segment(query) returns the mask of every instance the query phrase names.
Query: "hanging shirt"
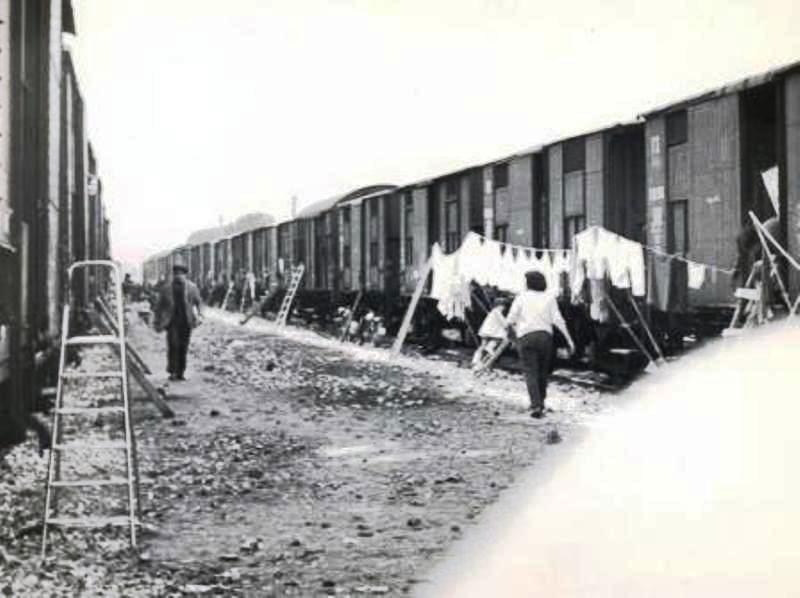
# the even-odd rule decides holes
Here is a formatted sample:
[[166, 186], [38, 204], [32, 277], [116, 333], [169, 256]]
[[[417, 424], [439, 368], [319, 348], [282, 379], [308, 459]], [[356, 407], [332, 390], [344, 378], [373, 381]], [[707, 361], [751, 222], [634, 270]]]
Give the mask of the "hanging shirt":
[[606, 323], [610, 318], [609, 308], [607, 304], [606, 293], [606, 280], [602, 279], [591, 279], [589, 284], [591, 297], [590, 310], [590, 317], [597, 322]]
[[514, 326], [518, 337], [537, 331], [543, 331], [552, 334], [554, 326], [566, 327], [563, 317], [558, 307], [555, 297], [550, 293], [527, 290], [518, 295], [513, 302], [509, 312], [508, 323]]
[[706, 273], [706, 268], [704, 264], [695, 263], [690, 261], [687, 265], [688, 273], [688, 287], [695, 290], [701, 289], [705, 281]]

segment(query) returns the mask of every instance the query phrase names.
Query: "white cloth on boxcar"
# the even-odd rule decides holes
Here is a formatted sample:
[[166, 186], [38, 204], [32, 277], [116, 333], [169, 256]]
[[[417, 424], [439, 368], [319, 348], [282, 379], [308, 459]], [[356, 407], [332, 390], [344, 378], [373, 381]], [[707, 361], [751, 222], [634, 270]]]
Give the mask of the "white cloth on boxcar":
[[687, 261], [688, 277], [688, 285], [690, 289], [698, 290], [702, 287], [705, 281], [706, 273], [706, 266], [692, 261]]
[[476, 281], [479, 284], [486, 284], [488, 273], [486, 266], [486, 250], [479, 236], [470, 231], [466, 236], [459, 250], [459, 270], [463, 278]]

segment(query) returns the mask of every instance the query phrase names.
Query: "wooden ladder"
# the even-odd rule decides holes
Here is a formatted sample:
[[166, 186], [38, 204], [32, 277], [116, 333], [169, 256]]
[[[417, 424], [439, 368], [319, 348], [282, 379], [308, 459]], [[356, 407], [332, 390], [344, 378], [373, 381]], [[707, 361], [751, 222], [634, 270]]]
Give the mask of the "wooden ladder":
[[278, 326], [282, 327], [286, 325], [292, 304], [297, 292], [305, 270], [305, 267], [302, 263], [292, 269], [291, 274], [290, 282], [278, 313], [276, 321]]
[[[67, 271], [71, 289], [74, 271], [85, 268], [109, 268], [115, 280], [117, 306], [115, 316], [116, 334], [69, 336], [70, 313], [74, 307], [72, 297], [63, 308], [58, 381], [53, 419], [53, 445], [50, 451], [46, 482], [42, 540], [42, 559], [46, 556], [50, 526], [71, 527], [93, 527], [120, 526], [129, 528], [131, 546], [136, 547], [139, 503], [138, 497], [139, 481], [128, 384], [127, 348], [125, 334], [121, 270], [115, 262], [102, 260], [75, 262]], [[56, 491], [63, 488], [109, 487], [120, 486], [127, 488], [127, 514], [120, 516], [85, 516], [63, 517], [58, 515]], [[125, 475], [115, 477], [63, 479], [61, 475], [61, 458], [63, 454], [124, 450], [125, 458]], [[96, 416], [102, 414], [118, 414], [123, 416], [124, 431], [122, 440], [110, 440], [99, 442], [64, 442], [63, 419], [69, 417]], [[102, 379], [113, 380], [118, 384], [119, 400], [113, 405], [100, 405], [96, 399], [91, 406], [67, 406], [65, 399], [65, 386], [70, 380], [84, 381]], [[67, 369], [67, 354], [72, 347], [84, 347], [102, 344], [114, 348], [118, 356], [119, 367], [107, 370], [92, 372]]]

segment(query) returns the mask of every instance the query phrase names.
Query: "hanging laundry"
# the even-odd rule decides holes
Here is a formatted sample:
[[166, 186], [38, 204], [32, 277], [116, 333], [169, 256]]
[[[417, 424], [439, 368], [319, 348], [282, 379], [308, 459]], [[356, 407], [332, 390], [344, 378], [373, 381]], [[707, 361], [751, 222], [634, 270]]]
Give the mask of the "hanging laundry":
[[629, 288], [631, 279], [630, 274], [630, 269], [626, 252], [628, 240], [621, 237], [617, 237], [612, 249], [612, 255], [608, 257], [609, 275], [610, 281], [612, 285], [618, 288]]
[[484, 284], [501, 288], [503, 274], [502, 269], [503, 258], [501, 245], [495, 241], [487, 240], [485, 243], [485, 257], [488, 269], [486, 273], [486, 278], [487, 282]]
[[646, 293], [646, 276], [644, 252], [643, 246], [639, 243], [627, 240], [626, 247], [626, 253], [629, 270], [632, 294], [636, 296], [643, 297]]
[[559, 250], [554, 253], [553, 260], [553, 269], [560, 274], [561, 273], [569, 273], [571, 269], [571, 257], [572, 253], [568, 250]]
[[690, 261], [687, 263], [688, 275], [688, 287], [695, 290], [702, 288], [706, 277], [706, 265]]
[[475, 281], [479, 284], [486, 284], [489, 270], [486, 266], [486, 248], [480, 237], [473, 232], [468, 232], [465, 239], [458, 251], [459, 255], [459, 272], [462, 278]]
[[685, 312], [688, 308], [688, 270], [686, 261], [677, 259], [673, 259], [671, 265], [670, 306], [670, 311], [681, 312]]
[[594, 268], [593, 264], [597, 250], [597, 227], [591, 227], [574, 236], [573, 241], [575, 250], [576, 262], [581, 262], [586, 265], [586, 275], [591, 278], [594, 274]]
[[605, 323], [609, 321], [610, 317], [610, 313], [606, 296], [607, 291], [606, 287], [607, 283], [604, 279], [590, 279], [590, 317], [597, 322]]
[[570, 274], [570, 291], [573, 304], [578, 303], [583, 300], [583, 292], [586, 279], [587, 281], [586, 270], [586, 265], [585, 261], [577, 259], [577, 256], [573, 263], [573, 268]]
[[669, 302], [670, 276], [670, 267], [671, 257], [652, 253], [648, 257], [648, 267], [650, 272], [647, 296], [647, 302], [660, 311], [668, 312]]
[[593, 259], [587, 263], [589, 275], [590, 279], [603, 279], [610, 271], [611, 262], [619, 259], [619, 236], [601, 227], [595, 227], [597, 239]]
[[454, 319], [464, 320], [466, 309], [470, 307], [471, 303], [471, 293], [470, 284], [459, 277], [455, 277], [450, 280], [450, 284], [444, 294], [437, 303], [437, 307], [446, 319]]
[[618, 288], [630, 288], [633, 294], [637, 296], [643, 296], [646, 291], [643, 247], [638, 242], [632, 241], [623, 237], [617, 236], [617, 242], [612, 255], [608, 255], [609, 275], [612, 285]]
[[449, 289], [454, 278], [458, 276], [457, 269], [457, 254], [444, 255], [438, 242], [432, 247], [431, 254], [433, 279], [429, 296], [434, 299], [441, 299], [449, 294]]
[[516, 263], [511, 246], [506, 245], [500, 263], [500, 273], [499, 280], [497, 285], [500, 289], [511, 292], [518, 292], [519, 284], [516, 275]]

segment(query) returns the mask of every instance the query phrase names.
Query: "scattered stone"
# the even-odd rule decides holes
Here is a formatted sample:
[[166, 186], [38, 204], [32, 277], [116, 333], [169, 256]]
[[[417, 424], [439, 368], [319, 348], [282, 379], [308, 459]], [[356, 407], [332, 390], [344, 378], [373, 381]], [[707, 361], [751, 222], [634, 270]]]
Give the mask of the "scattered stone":
[[234, 562], [239, 560], [240, 559], [239, 555], [230, 553], [226, 554], [224, 554], [220, 555], [219, 559], [226, 562]]
[[199, 584], [186, 584], [179, 589], [184, 593], [193, 595], [198, 594], [205, 594], [212, 591], [214, 588], [214, 586], [203, 585]]
[[220, 413], [217, 409], [211, 409], [209, 413], [209, 416], [213, 417], [217, 417], [221, 414]]
[[413, 529], [417, 530], [421, 529], [423, 524], [422, 519], [421, 519], [417, 517], [413, 517], [407, 520], [407, 526]]
[[548, 432], [546, 439], [546, 443], [550, 445], [559, 443], [563, 440], [557, 429], [553, 429]]

